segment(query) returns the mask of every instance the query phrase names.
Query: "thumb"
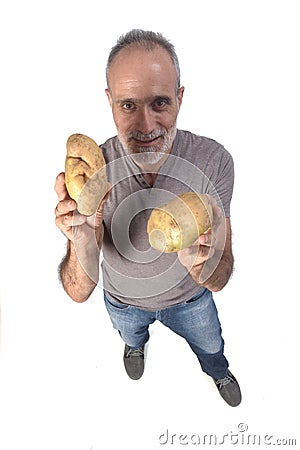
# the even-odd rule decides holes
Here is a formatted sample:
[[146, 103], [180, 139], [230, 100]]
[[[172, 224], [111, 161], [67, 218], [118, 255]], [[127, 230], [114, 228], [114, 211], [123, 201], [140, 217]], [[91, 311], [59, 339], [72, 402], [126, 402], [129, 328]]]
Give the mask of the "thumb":
[[107, 193], [106, 193], [101, 202], [95, 214], [94, 222], [94, 226], [97, 227], [101, 226], [103, 220], [104, 208], [105, 203], [107, 200], [112, 189], [111, 185], [109, 185]]

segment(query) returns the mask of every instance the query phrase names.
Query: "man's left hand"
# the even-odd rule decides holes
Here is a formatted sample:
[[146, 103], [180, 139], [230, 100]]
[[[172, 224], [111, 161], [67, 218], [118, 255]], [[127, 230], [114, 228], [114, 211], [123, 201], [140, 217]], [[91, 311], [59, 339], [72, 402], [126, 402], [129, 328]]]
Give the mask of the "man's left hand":
[[223, 250], [225, 242], [224, 224], [225, 222], [221, 209], [214, 198], [210, 197], [210, 202], [211, 200], [213, 214], [212, 221], [212, 226], [210, 230], [204, 234], [200, 235], [196, 241], [189, 247], [181, 250], [178, 253], [179, 262], [184, 265], [189, 272], [194, 267], [203, 265], [206, 261], [214, 256], [216, 249]]

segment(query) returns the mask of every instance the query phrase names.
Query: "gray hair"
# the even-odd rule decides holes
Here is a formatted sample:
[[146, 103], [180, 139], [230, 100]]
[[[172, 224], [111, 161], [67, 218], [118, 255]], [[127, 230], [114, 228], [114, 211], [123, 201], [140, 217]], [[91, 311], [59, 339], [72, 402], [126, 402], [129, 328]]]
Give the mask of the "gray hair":
[[176, 73], [177, 81], [177, 88], [180, 89], [180, 70], [178, 58], [175, 49], [174, 45], [164, 37], [161, 33], [157, 33], [150, 31], [145, 31], [141, 29], [133, 29], [120, 37], [117, 41], [116, 45], [111, 49], [108, 59], [106, 69], [106, 76], [107, 86], [109, 90], [108, 76], [111, 65], [114, 59], [120, 51], [132, 45], [143, 48], [148, 51], [153, 50], [156, 46], [160, 46], [167, 51], [174, 65]]

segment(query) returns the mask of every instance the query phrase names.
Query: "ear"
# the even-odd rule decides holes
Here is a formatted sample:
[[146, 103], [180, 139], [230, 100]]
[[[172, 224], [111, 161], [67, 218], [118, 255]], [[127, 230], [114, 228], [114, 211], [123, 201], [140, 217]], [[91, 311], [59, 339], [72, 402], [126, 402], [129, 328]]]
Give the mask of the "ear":
[[107, 96], [110, 106], [112, 106], [112, 101], [113, 103], [111, 94], [109, 90], [109, 89], [105, 89], [105, 92]]
[[177, 93], [177, 97], [179, 109], [181, 107], [182, 101], [183, 96], [185, 88], [183, 86], [179, 88]]

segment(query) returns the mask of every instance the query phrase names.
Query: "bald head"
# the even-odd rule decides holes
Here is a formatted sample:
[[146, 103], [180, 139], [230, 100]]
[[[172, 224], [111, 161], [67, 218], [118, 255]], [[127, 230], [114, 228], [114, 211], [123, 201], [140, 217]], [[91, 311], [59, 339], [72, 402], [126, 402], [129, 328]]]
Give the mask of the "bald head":
[[143, 50], [149, 52], [159, 48], [164, 49], [173, 64], [176, 75], [176, 88], [180, 88], [180, 68], [176, 52], [174, 47], [162, 34], [138, 29], [134, 29], [119, 38], [116, 45], [111, 50], [108, 60], [106, 69], [107, 87], [110, 88], [109, 79], [109, 74], [111, 67], [117, 56], [124, 52], [124, 50]]

